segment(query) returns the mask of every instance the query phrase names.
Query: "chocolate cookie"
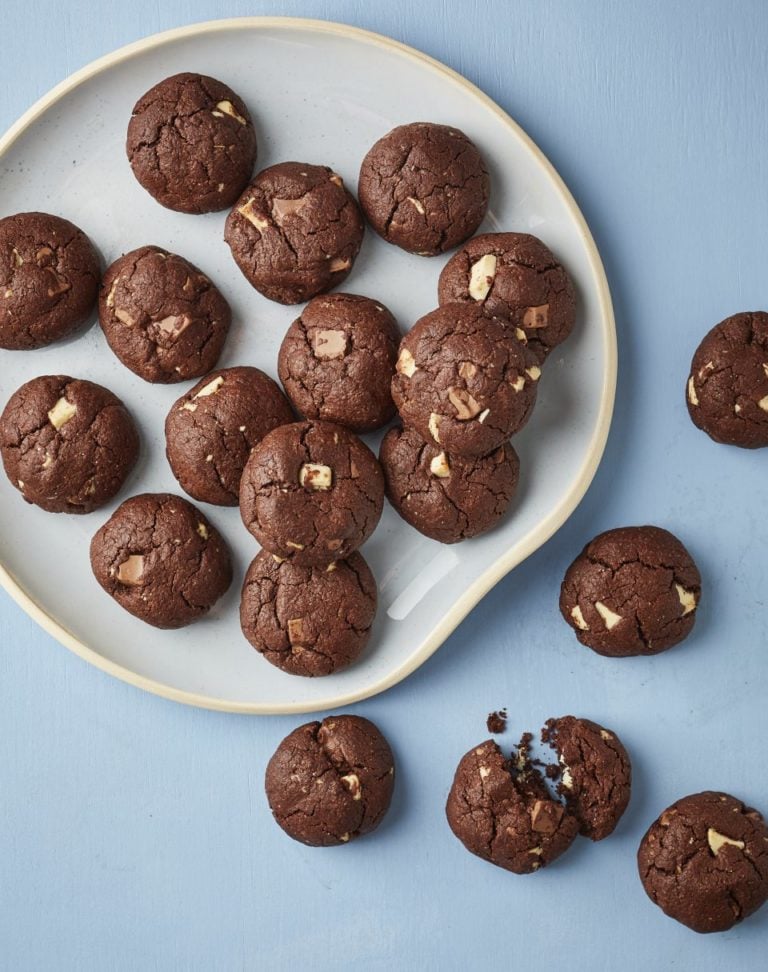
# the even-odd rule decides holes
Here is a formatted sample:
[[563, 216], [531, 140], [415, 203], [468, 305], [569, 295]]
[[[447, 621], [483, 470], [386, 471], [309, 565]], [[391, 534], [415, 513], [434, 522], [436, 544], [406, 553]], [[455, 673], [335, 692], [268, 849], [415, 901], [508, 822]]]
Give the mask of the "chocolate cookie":
[[477, 304], [487, 315], [502, 319], [513, 327], [518, 338], [527, 344], [541, 364], [553, 348], [565, 340], [573, 328], [575, 317], [575, 292], [568, 274], [545, 244], [535, 236], [519, 233], [490, 233], [474, 237], [448, 261], [440, 275], [438, 290], [440, 305], [462, 302]]
[[100, 323], [110, 347], [126, 367], [147, 381], [157, 383], [180, 382], [206, 374], [216, 365], [229, 329], [231, 314], [228, 303], [219, 291], [203, 273], [183, 258], [154, 246], [144, 246], [119, 258], [106, 270], [99, 299]]
[[412, 123], [397, 127], [375, 143], [363, 160], [359, 176], [358, 195], [365, 215], [376, 232], [386, 240], [410, 252], [422, 255], [436, 255], [457, 246], [473, 234], [481, 223], [487, 211], [490, 187], [487, 169], [478, 149], [462, 131], [442, 125], [427, 123]]
[[267, 798], [275, 820], [290, 837], [309, 846], [332, 846], [346, 843], [377, 828], [390, 805], [394, 782], [394, 759], [386, 739], [372, 722], [358, 716], [330, 716], [321, 722], [312, 722], [297, 728], [283, 740], [267, 765], [265, 784]]
[[134, 174], [141, 185], [162, 205], [176, 211], [195, 214], [222, 210], [232, 205], [249, 179], [256, 159], [256, 138], [249, 112], [240, 98], [225, 84], [208, 76], [191, 73], [183, 73], [165, 79], [146, 92], [135, 105], [128, 128], [126, 150]]
[[326, 566], [333, 561], [346, 558], [371, 535], [381, 515], [384, 489], [382, 472], [374, 455], [357, 437], [339, 426], [324, 422], [305, 422], [282, 426], [267, 434], [253, 451], [247, 463], [241, 480], [240, 507], [244, 524], [266, 550], [303, 566]]
[[344, 187], [341, 178], [328, 167], [286, 161], [262, 170], [245, 190], [228, 216], [225, 229], [225, 239], [239, 268], [254, 288], [269, 299], [285, 304], [300, 303], [341, 284], [348, 275], [361, 246], [365, 225], [355, 199]]
[[346, 560], [335, 561], [326, 567], [301, 567], [261, 550], [250, 566], [242, 590], [240, 612], [241, 627], [246, 638], [271, 663], [291, 674], [307, 676], [323, 676], [346, 668], [360, 655], [368, 640], [376, 609], [377, 595], [376, 582], [361, 554], [354, 553]]
[[501, 321], [484, 316], [481, 307], [457, 304], [444, 306], [422, 317], [402, 340], [392, 385], [392, 396], [404, 422], [418, 431], [424, 439], [437, 442], [448, 454], [470, 457], [486, 455], [499, 447], [526, 423], [534, 406], [540, 370], [532, 355], [521, 342], [509, 335]]
[[563, 617], [575, 631], [579, 641], [600, 654], [610, 656], [650, 655], [664, 651], [682, 641], [693, 628], [701, 592], [701, 579], [697, 567], [683, 544], [668, 531], [652, 526], [617, 528], [601, 534], [589, 543], [568, 569], [561, 587], [560, 608]]
[[171, 494], [138, 494], [123, 502], [93, 538], [90, 549], [91, 565], [97, 581], [127, 612], [158, 628], [178, 628], [194, 622], [207, 613], [228, 588], [233, 577], [229, 552], [221, 536], [200, 511], [186, 500]]
[[166, 454], [173, 473], [185, 492], [197, 500], [225, 506], [238, 506], [240, 480], [247, 460], [252, 450], [270, 430], [294, 420], [290, 406], [275, 382], [259, 369], [251, 367], [236, 367], [212, 372], [174, 403], [165, 421]]
[[331, 421], [358, 432], [374, 431], [389, 422], [396, 413], [390, 390], [400, 336], [395, 319], [383, 305], [366, 297], [349, 294], [332, 294], [313, 299], [289, 328], [281, 345], [278, 361], [279, 376], [294, 407], [307, 418]]
[[706, 791], [679, 800], [662, 813], [645, 834], [638, 851], [638, 866], [641, 880], [648, 895], [669, 916], [700, 933], [726, 931], [760, 908], [768, 898], [768, 829], [760, 813], [725, 793]]
[[753, 312], [734, 315], [721, 322], [706, 335], [694, 355], [687, 384], [687, 405], [692, 421], [715, 441], [747, 448], [768, 447], [768, 312]]
[[563, 804], [551, 797], [542, 776], [531, 764], [523, 749], [520, 759], [506, 759], [495, 741], [489, 740], [467, 752], [459, 763], [448, 798], [446, 809], [448, 822], [454, 834], [470, 852], [496, 865], [519, 874], [530, 873], [552, 862], [568, 849], [578, 833], [579, 823]]
[[9, 350], [22, 350], [42, 347], [71, 334], [87, 320], [95, 306], [100, 274], [99, 257], [87, 236], [68, 220], [44, 213], [31, 212], [12, 215], [0, 220], [0, 347]]
[[569, 811], [579, 822], [581, 834], [595, 841], [602, 840], [614, 831], [629, 802], [631, 787], [631, 764], [627, 752], [615, 733], [587, 719], [566, 716], [548, 720], [541, 734], [542, 742], [549, 744], [558, 754], [560, 769], [560, 780], [558, 791], [564, 798]]
[[120, 489], [136, 461], [139, 449], [139, 438], [134, 424], [125, 406], [111, 391], [95, 383], [59, 375], [38, 377], [22, 385], [11, 397], [0, 417], [0, 450], [8, 478], [26, 500], [50, 512], [88, 513], [110, 500]]
[[516, 490], [519, 473], [519, 459], [511, 444], [505, 443], [485, 457], [464, 458], [440, 451], [440, 447], [426, 441], [413, 429], [396, 427], [388, 431], [382, 442], [379, 456], [385, 479], [386, 494], [391, 504], [405, 520], [426, 536], [444, 543], [454, 543], [477, 535], [492, 528], [506, 511]]

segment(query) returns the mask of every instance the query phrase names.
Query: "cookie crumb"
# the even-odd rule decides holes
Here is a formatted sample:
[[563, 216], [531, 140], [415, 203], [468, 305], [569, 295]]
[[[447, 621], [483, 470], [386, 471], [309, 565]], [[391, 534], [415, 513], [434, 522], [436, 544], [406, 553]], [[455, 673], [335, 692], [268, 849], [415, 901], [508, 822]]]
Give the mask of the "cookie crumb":
[[506, 708], [494, 711], [489, 713], [486, 722], [488, 731], [493, 734], [501, 734], [506, 731], [507, 721], [507, 711]]

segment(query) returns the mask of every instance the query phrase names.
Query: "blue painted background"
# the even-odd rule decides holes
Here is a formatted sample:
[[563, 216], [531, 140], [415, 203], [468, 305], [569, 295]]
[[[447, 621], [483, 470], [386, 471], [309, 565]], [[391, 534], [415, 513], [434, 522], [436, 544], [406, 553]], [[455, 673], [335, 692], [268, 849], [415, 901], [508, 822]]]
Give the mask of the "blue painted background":
[[[270, 820], [262, 786], [264, 763], [297, 719], [236, 717], [182, 708], [111, 680], [59, 647], [0, 594], [0, 966], [11, 969], [475, 969], [489, 965], [536, 972], [562, 963], [575, 970], [745, 970], [766, 968], [768, 909], [727, 935], [701, 938], [670, 921], [648, 902], [635, 875], [634, 852], [646, 825], [674, 798], [707, 787], [728, 789], [768, 812], [765, 742], [768, 726], [766, 456], [717, 447], [691, 426], [682, 393], [691, 353], [703, 332], [730, 312], [768, 307], [768, 6], [760, 0], [734, 2], [397, 0], [387, 3], [335, 2], [234, 3], [223, 0], [135, 0], [127, 4], [5, 0], [0, 65], [0, 127], [4, 128], [49, 87], [98, 55], [157, 30], [221, 16], [282, 13], [342, 20], [392, 35], [445, 61], [481, 86], [517, 119], [553, 160], [586, 214], [601, 249], [613, 291], [620, 341], [620, 379], [615, 420], [603, 464], [585, 501], [558, 535], [495, 590], [421, 671], [385, 695], [353, 708], [379, 722], [396, 751], [399, 777], [393, 809], [376, 835], [339, 849], [311, 850], [289, 841]], [[512, 876], [465, 854], [444, 823], [443, 804], [455, 765], [462, 753], [483, 738], [486, 712], [504, 704], [510, 709], [510, 736], [567, 711], [596, 718], [620, 733], [635, 759], [634, 799], [616, 835], [599, 845], [580, 842], [558, 865], [531, 877]], [[694, 553], [706, 581], [696, 632], [685, 645], [657, 658], [610, 661], [581, 648], [557, 615], [557, 588], [565, 567], [589, 536], [612, 525], [650, 521], [674, 529]]]

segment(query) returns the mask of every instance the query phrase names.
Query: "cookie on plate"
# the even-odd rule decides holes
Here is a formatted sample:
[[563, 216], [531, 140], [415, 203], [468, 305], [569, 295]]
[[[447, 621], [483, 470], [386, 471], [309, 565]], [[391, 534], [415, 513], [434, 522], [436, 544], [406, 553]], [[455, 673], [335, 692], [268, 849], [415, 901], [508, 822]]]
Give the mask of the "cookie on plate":
[[95, 307], [100, 275], [100, 259], [85, 233], [66, 219], [39, 212], [25, 212], [0, 219], [0, 347], [9, 350], [25, 350], [46, 346], [71, 334], [84, 324]]
[[491, 739], [468, 751], [459, 763], [447, 801], [446, 814], [451, 830], [470, 852], [489, 862], [518, 874], [531, 873], [551, 863], [566, 851], [578, 834], [579, 823], [563, 804], [551, 796], [542, 776], [530, 763], [524, 750], [518, 760], [505, 758], [498, 744]]
[[286, 162], [274, 165], [260, 172], [240, 196], [226, 220], [225, 239], [239, 268], [253, 287], [269, 299], [285, 304], [300, 303], [341, 284], [348, 275], [362, 244], [364, 224], [357, 202], [344, 187], [342, 179], [328, 167], [295, 162]]
[[167, 78], [152, 87], [136, 103], [128, 126], [126, 150], [134, 175], [142, 186], [163, 206], [180, 212], [196, 214], [222, 210], [231, 206], [251, 176], [256, 157], [256, 135], [248, 110], [238, 95], [224, 83], [208, 76], [191, 73], [182, 73]]
[[410, 252], [422, 255], [436, 255], [457, 246], [473, 234], [481, 223], [487, 211], [490, 187], [487, 168], [476, 146], [464, 133], [455, 128], [431, 123], [412, 123], [397, 127], [376, 142], [364, 158], [359, 175], [358, 195], [365, 215], [376, 232], [386, 240]]
[[477, 304], [487, 315], [502, 319], [514, 328], [516, 336], [524, 341], [541, 364], [552, 349], [563, 342], [571, 333], [575, 319], [575, 292], [568, 274], [547, 246], [535, 236], [519, 233], [490, 233], [476, 236], [452, 256], [440, 274], [438, 289], [440, 305], [461, 302]]
[[139, 494], [123, 502], [92, 539], [90, 550], [91, 564], [95, 577], [104, 590], [124, 609], [143, 621], [158, 628], [172, 629], [187, 625], [204, 616], [229, 587], [232, 579], [232, 568], [228, 547], [214, 526], [187, 500], [171, 494]]
[[701, 593], [701, 578], [693, 559], [680, 541], [666, 530], [653, 526], [639, 526], [610, 530], [595, 537], [569, 567], [561, 586], [560, 609], [564, 619], [574, 630], [581, 643], [606, 656], [652, 655], [666, 650], [682, 641], [693, 628]]
[[24, 384], [12, 395], [0, 417], [0, 450], [8, 478], [26, 500], [50, 512], [88, 513], [109, 501], [120, 489], [135, 463], [139, 452], [139, 437], [131, 416], [119, 398], [102, 386], [88, 381], [59, 375], [38, 377]]
[[389, 430], [382, 441], [379, 456], [385, 479], [386, 494], [393, 507], [405, 520], [426, 536], [444, 543], [455, 543], [478, 535], [492, 528], [506, 512], [516, 491], [519, 474], [519, 459], [511, 444], [504, 443], [486, 456], [471, 458], [449, 455], [432, 442], [427, 442], [413, 429], [396, 427]]
[[396, 413], [390, 391], [400, 336], [395, 319], [382, 304], [364, 296], [337, 293], [317, 297], [310, 301], [287, 331], [279, 351], [278, 372], [287, 394], [297, 411], [307, 418], [331, 421], [357, 432], [373, 431], [388, 423]]
[[334, 561], [347, 558], [371, 535], [381, 516], [384, 491], [383, 476], [376, 458], [366, 445], [350, 432], [332, 423], [316, 421], [284, 425], [267, 434], [253, 451], [243, 473], [240, 491], [240, 509], [244, 524], [266, 550], [302, 566], [326, 566]]
[[295, 420], [289, 403], [275, 382], [258, 368], [241, 366], [216, 371], [209, 374], [173, 404], [167, 416], [165, 424], [166, 454], [173, 473], [185, 492], [197, 500], [225, 506], [238, 506], [241, 475], [251, 451], [270, 430]]
[[503, 322], [485, 316], [481, 307], [455, 304], [439, 308], [422, 317], [401, 341], [392, 388], [392, 396], [405, 425], [415, 428], [425, 440], [437, 443], [446, 453], [469, 457], [488, 455], [524, 426], [533, 410], [540, 370], [531, 352], [507, 330]]
[[570, 812], [579, 821], [581, 834], [595, 841], [601, 840], [610, 835], [616, 827], [629, 802], [631, 790], [631, 764], [628, 753], [615, 733], [587, 719], [567, 716], [548, 720], [541, 734], [542, 742], [546, 743], [558, 753], [560, 776], [558, 790]]
[[687, 384], [687, 403], [690, 416], [695, 425], [717, 442], [748, 448], [768, 447], [768, 312], [753, 312], [734, 315], [719, 323], [705, 336], [694, 355]]
[[293, 839], [310, 846], [332, 846], [346, 843], [372, 831], [380, 824], [390, 805], [394, 783], [394, 758], [386, 739], [372, 722], [359, 716], [331, 716], [320, 722], [312, 722], [299, 727], [283, 740], [270, 760], [266, 770], [265, 785], [268, 801], [276, 822]]
[[348, 559], [335, 561], [326, 567], [302, 567], [262, 550], [253, 561], [246, 574], [241, 596], [240, 619], [244, 636], [269, 662], [294, 675], [319, 676], [331, 674], [349, 666], [360, 655], [368, 640], [376, 609], [377, 595], [376, 583], [367, 564], [359, 553], [352, 553]]
[[700, 933], [726, 931], [759, 909], [768, 898], [768, 829], [760, 813], [726, 793], [707, 791], [680, 799], [664, 811], [643, 837], [638, 853], [639, 874], [646, 893], [668, 916]]
[[231, 312], [227, 301], [206, 275], [182, 257], [155, 246], [145, 246], [119, 257], [106, 271], [99, 298], [99, 315], [101, 327], [112, 350], [126, 367], [148, 382], [159, 383], [181, 382], [207, 374], [215, 365], [223, 348], [231, 321]]

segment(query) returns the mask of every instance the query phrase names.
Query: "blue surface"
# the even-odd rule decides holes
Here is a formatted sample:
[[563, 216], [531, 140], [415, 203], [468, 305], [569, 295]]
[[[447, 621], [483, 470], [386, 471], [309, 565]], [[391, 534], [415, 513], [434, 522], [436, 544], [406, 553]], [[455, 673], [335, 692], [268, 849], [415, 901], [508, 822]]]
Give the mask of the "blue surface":
[[[764, 751], [767, 729], [765, 455], [718, 447], [691, 426], [682, 394], [690, 356], [704, 330], [731, 312], [768, 306], [768, 121], [768, 7], [759, 0], [738, 3], [598, 2], [294, 2], [281, 4], [139, 0], [119, 5], [11, 1], [4, 6], [0, 127], [4, 128], [49, 87], [96, 56], [156, 30], [220, 16], [277, 12], [342, 20], [392, 35], [445, 61], [480, 85], [519, 121], [552, 159], [585, 212], [604, 258], [613, 292], [620, 339], [620, 376], [616, 414], [605, 459], [585, 502], [552, 541], [499, 585], [424, 668], [388, 694], [352, 708], [378, 721], [396, 751], [399, 778], [393, 809], [377, 834], [343, 848], [314, 851], [289, 841], [270, 820], [262, 785], [265, 761], [296, 718], [245, 718], [193, 710], [144, 694], [95, 671], [43, 634], [4, 594], [0, 599], [0, 966], [11, 969], [472, 969], [493, 966], [538, 971], [561, 963], [574, 970], [765, 969], [768, 908], [728, 935], [699, 937], [668, 920], [647, 900], [636, 876], [633, 853], [647, 824], [674, 798], [704, 788], [725, 788], [768, 812]], [[514, 877], [468, 855], [446, 829], [442, 807], [457, 760], [483, 737], [486, 712], [504, 704], [510, 709], [510, 736], [565, 711], [590, 716], [619, 731], [635, 760], [633, 801], [616, 835], [595, 847], [582, 840], [558, 865], [531, 877]], [[610, 662], [580, 647], [557, 613], [557, 589], [564, 569], [586, 540], [603, 528], [652, 521], [677, 531], [699, 562], [707, 586], [695, 633], [685, 645], [657, 658]]]

